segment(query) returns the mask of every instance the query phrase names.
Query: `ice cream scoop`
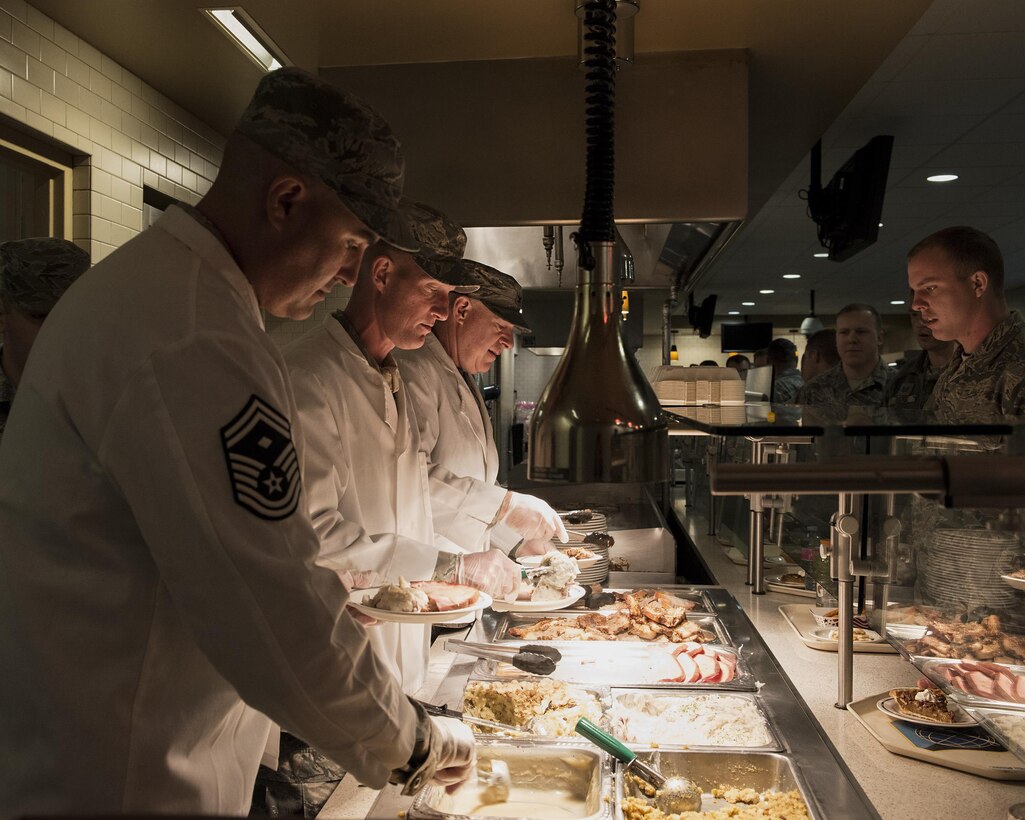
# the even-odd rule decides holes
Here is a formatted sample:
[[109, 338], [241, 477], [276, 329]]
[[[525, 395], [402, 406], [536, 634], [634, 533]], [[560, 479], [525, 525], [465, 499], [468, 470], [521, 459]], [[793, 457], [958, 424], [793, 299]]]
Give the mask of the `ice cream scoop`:
[[511, 787], [511, 777], [508, 765], [504, 760], [491, 759], [491, 771], [478, 770], [477, 774], [478, 782], [484, 786], [479, 798], [482, 805], [491, 805], [508, 801]]

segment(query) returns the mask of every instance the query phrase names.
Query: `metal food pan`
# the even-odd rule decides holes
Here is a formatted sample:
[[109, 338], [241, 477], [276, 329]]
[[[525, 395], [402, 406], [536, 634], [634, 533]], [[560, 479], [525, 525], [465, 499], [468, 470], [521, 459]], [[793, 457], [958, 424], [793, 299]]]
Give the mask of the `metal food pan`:
[[[574, 820], [609, 820], [613, 812], [611, 763], [608, 756], [596, 749], [567, 744], [536, 745], [529, 741], [501, 740], [477, 740], [477, 764], [486, 770], [493, 759], [507, 762], [511, 777], [510, 814], [502, 814], [499, 806], [488, 806], [488, 817], [552, 817], [550, 803], [570, 795], [580, 802], [579, 809], [569, 811], [565, 816]], [[424, 820], [466, 820], [479, 815], [480, 801], [475, 798], [481, 788], [471, 781], [451, 795], [446, 794], [444, 786], [429, 784], [415, 798], [407, 816]], [[531, 813], [530, 804], [537, 805], [537, 813]]]
[[[575, 610], [544, 613], [505, 613], [505, 618], [499, 621], [492, 642], [518, 641], [522, 640], [508, 635], [510, 629], [534, 624], [544, 619], [555, 618], [576, 618], [589, 613]], [[716, 635], [713, 643], [724, 646], [733, 646], [728, 630], [720, 619], [706, 613], [691, 612], [686, 615], [689, 622], [696, 623], [703, 629]], [[577, 640], [553, 641], [545, 641], [558, 645], [567, 644], [571, 645], [589, 643], [620, 643], [649, 645], [674, 645], [669, 641], [646, 641], [631, 634], [604, 641], [581, 641]]]
[[[963, 659], [938, 659], [930, 658], [926, 659], [915, 656], [914, 662], [924, 675], [934, 682], [948, 697], [959, 705], [987, 708], [1006, 709], [1020, 712], [1025, 711], [1025, 704], [998, 700], [970, 694], [952, 686], [940, 673], [943, 667], [964, 663]], [[1018, 676], [1025, 676], [1025, 666], [1016, 665], [998, 664]]]
[[[564, 736], [552, 735], [534, 735], [530, 736], [505, 734], [500, 732], [495, 733], [481, 732], [471, 724], [470, 726], [478, 736], [484, 738], [494, 738], [511, 737], [546, 743], [589, 743], [583, 736], [573, 733]], [[574, 683], [570, 685], [594, 696], [598, 703], [601, 714], [599, 724], [603, 729], [608, 729], [608, 715], [612, 704], [611, 691], [608, 687], [583, 685]], [[471, 678], [466, 683], [464, 690], [464, 698], [461, 708], [466, 713], [465, 693], [467, 688], [471, 683], [491, 685], [510, 681], [486, 680], [475, 680]], [[539, 679], [536, 675], [521, 679], [521, 682], [528, 683]]]
[[[730, 788], [785, 792], [797, 790], [807, 807], [809, 815], [818, 820], [823, 817], [817, 807], [810, 799], [807, 791], [789, 759], [783, 755], [771, 753], [708, 751], [701, 752], [652, 750], [638, 755], [646, 761], [655, 760], [666, 776], [680, 775], [694, 781], [703, 791], [701, 812], [708, 812], [729, 807], [729, 803], [711, 793], [713, 789]], [[641, 796], [639, 792], [624, 774], [623, 767], [619, 767], [616, 778], [616, 816], [622, 818], [622, 800], [628, 796]]]
[[[709, 644], [718, 651], [738, 655], [735, 679], [728, 683], [678, 683], [668, 679], [681, 674], [672, 653], [683, 645], [668, 643], [607, 642], [571, 642], [556, 644], [563, 656], [550, 677], [556, 680], [584, 685], [706, 691], [756, 691], [756, 682], [745, 661], [736, 650]], [[481, 659], [475, 666], [473, 676], [479, 679], [502, 680], [531, 677], [503, 662]], [[510, 641], [505, 645], [523, 645], [523, 641]]]
[[[685, 690], [659, 691], [641, 688], [616, 688], [611, 689], [611, 704], [607, 711], [608, 731], [633, 748], [658, 748], [664, 750], [731, 750], [771, 752], [783, 751], [784, 747], [755, 694], [750, 692], [726, 692]], [[636, 741], [626, 740], [622, 732], [617, 730], [618, 723], [617, 716], [619, 697], [634, 694], [662, 698], [690, 698], [703, 696], [717, 698], [736, 698], [751, 703], [759, 715], [768, 738], [767, 742], [761, 745], [713, 744], [675, 743], [670, 740], [649, 738]]]

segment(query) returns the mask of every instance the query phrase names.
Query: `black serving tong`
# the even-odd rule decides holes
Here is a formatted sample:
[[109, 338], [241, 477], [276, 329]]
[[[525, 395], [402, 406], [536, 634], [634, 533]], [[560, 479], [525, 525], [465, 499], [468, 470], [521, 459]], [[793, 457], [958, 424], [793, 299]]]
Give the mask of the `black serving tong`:
[[556, 647], [535, 644], [530, 644], [519, 646], [508, 646], [497, 644], [483, 644], [451, 639], [447, 639], [444, 648], [448, 651], [508, 663], [520, 670], [537, 675], [549, 675], [555, 671], [556, 665], [563, 657]]

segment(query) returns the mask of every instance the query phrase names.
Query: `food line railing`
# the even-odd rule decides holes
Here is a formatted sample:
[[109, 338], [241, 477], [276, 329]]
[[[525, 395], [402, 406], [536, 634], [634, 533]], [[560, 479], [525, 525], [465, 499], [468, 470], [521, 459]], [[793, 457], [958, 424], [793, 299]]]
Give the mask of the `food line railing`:
[[[714, 464], [711, 470], [711, 490], [717, 496], [775, 493], [792, 493], [839, 496], [838, 509], [831, 522], [831, 537], [828, 555], [831, 577], [838, 582], [839, 629], [838, 634], [838, 695], [836, 707], [843, 709], [853, 700], [853, 585], [857, 577], [867, 577], [880, 584], [884, 598], [889, 584], [894, 580], [898, 526], [892, 515], [892, 497], [897, 493], [915, 493], [938, 498], [948, 508], [1025, 508], [1025, 456], [967, 456], [903, 458], [892, 456], [862, 456], [808, 464]], [[883, 564], [859, 559], [852, 548], [861, 525], [854, 511], [861, 509], [856, 499], [863, 494], [887, 495], [888, 516], [883, 525], [885, 552]], [[750, 561], [761, 563], [760, 544], [753, 538]]]

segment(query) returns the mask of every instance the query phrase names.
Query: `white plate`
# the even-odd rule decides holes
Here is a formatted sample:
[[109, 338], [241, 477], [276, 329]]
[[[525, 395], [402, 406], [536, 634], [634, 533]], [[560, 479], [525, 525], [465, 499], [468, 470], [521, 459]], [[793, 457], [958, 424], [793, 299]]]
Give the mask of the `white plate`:
[[925, 634], [928, 627], [924, 625], [912, 624], [894, 623], [886, 625], [886, 632], [890, 635], [899, 640], [917, 640], [922, 638]]
[[484, 609], [492, 604], [492, 597], [483, 592], [479, 592], [477, 601], [471, 606], [440, 612], [421, 612], [417, 613], [397, 612], [379, 609], [363, 603], [369, 601], [378, 591], [380, 587], [356, 590], [351, 592], [348, 604], [363, 613], [383, 622], [418, 624], [428, 624], [453, 622]]
[[[813, 630], [811, 634], [818, 640], [827, 641], [836, 641], [836, 638], [830, 637], [830, 633], [838, 627], [824, 627]], [[856, 640], [855, 643], [875, 643], [882, 642], [883, 638], [876, 632], [872, 630], [866, 629], [865, 634], [869, 636], [870, 640]]]
[[1017, 578], [1010, 575], [1001, 575], [1002, 580], [1014, 589], [1025, 590], [1025, 578]]
[[[803, 579], [805, 574], [801, 572], [792, 571], [787, 573], [782, 573], [766, 576], [764, 581], [767, 583], [773, 583], [778, 585], [802, 590], [806, 589]], [[800, 574], [803, 580], [799, 583], [795, 583], [782, 580], [782, 574]]]
[[877, 701], [877, 708], [886, 715], [910, 724], [932, 727], [946, 727], [955, 728], [975, 725], [976, 721], [971, 718], [964, 711], [959, 709], [955, 710], [952, 723], [946, 723], [935, 721], [919, 716], [910, 716], [900, 713], [895, 706], [894, 698], [888, 696]]
[[[525, 556], [516, 558], [516, 562], [527, 568], [537, 568], [545, 556], [533, 555], [535, 556]], [[596, 555], [591, 558], [582, 559], [574, 558], [577, 564], [579, 569], [585, 569], [593, 566], [598, 563], [600, 556]]]
[[495, 599], [490, 605], [493, 611], [498, 612], [544, 612], [562, 609], [570, 606], [586, 594], [584, 588], [579, 585], [573, 585], [570, 589], [570, 593], [567, 597], [555, 600], [535, 601], [507, 601]]

